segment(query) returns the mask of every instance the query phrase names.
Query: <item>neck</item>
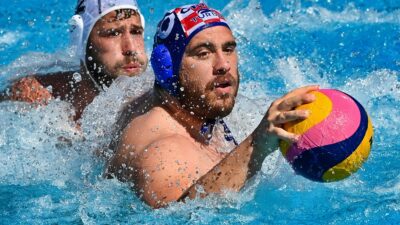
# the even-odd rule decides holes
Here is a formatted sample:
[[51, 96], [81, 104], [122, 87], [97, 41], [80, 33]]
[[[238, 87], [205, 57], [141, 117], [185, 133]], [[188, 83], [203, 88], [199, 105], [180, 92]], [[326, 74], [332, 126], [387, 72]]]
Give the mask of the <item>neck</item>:
[[[170, 115], [182, 125], [183, 125], [192, 137], [197, 140], [203, 143], [208, 143], [208, 139], [207, 136], [211, 133], [213, 124], [211, 121], [215, 121], [215, 118], [202, 118], [197, 116], [192, 112], [189, 111], [182, 106], [178, 100], [178, 99], [172, 96], [162, 89], [158, 88], [155, 88], [155, 93], [159, 100], [160, 107], [164, 108]], [[205, 126], [211, 126], [206, 132], [202, 132]]]

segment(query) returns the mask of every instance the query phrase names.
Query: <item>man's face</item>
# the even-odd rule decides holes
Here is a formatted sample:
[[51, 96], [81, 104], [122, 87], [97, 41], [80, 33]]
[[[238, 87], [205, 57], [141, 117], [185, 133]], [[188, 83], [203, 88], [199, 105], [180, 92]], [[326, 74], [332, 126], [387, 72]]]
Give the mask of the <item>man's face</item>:
[[119, 75], [134, 76], [141, 74], [146, 69], [148, 61], [144, 46], [143, 31], [140, 16], [133, 10], [125, 9], [111, 12], [107, 14], [98, 21], [97, 21], [90, 34], [88, 42], [86, 60], [89, 70], [99, 82], [104, 82], [107, 84]]
[[198, 116], [205, 118], [213, 118], [226, 116], [231, 112], [234, 105], [239, 83], [238, 70], [237, 64], [238, 60], [236, 49], [236, 42], [230, 30], [223, 26], [217, 26], [204, 29], [193, 37], [187, 46], [182, 60], [179, 80], [181, 88], [180, 97], [181, 104]]

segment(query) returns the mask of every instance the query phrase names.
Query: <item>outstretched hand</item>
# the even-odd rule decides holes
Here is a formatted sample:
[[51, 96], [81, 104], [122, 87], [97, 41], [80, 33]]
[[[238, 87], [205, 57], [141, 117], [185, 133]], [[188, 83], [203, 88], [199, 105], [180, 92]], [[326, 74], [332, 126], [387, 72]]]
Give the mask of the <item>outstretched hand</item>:
[[301, 120], [306, 119], [309, 115], [309, 111], [305, 110], [296, 110], [295, 107], [305, 104], [313, 102], [316, 97], [308, 92], [318, 90], [319, 86], [315, 85], [307, 86], [296, 89], [288, 93], [282, 97], [273, 101], [265, 116], [256, 130], [254, 134], [253, 141], [256, 148], [259, 147], [268, 151], [275, 150], [278, 146], [278, 138], [292, 143], [298, 140], [298, 135], [288, 132], [283, 129], [283, 124], [292, 121]]

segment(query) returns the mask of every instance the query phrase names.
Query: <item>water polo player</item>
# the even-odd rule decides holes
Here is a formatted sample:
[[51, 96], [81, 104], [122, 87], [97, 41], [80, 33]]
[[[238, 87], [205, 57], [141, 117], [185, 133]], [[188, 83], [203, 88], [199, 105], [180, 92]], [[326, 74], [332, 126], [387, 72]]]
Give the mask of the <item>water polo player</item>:
[[3, 99], [15, 100], [42, 104], [46, 104], [50, 99], [57, 98], [70, 102], [76, 111], [75, 120], [79, 119], [84, 109], [98, 94], [101, 90], [103, 86], [109, 86], [118, 75], [136, 76], [142, 73], [147, 67], [148, 59], [144, 47], [144, 39], [143, 35], [144, 27], [144, 19], [135, 0], [80, 0], [77, 4], [75, 15], [70, 19], [72, 44], [81, 63], [80, 71], [75, 71], [59, 72], [52, 74], [36, 75], [23, 78], [17, 81], [13, 84], [9, 95], [3, 94]]
[[187, 5], [168, 11], [158, 25], [158, 29], [155, 35], [151, 61], [156, 78], [153, 97], [142, 103], [151, 107], [136, 106], [140, 109], [148, 108], [134, 117], [122, 133], [115, 155], [110, 161], [107, 172], [123, 181], [132, 182], [136, 193], [147, 203], [153, 207], [162, 207], [173, 201], [181, 200], [187, 197], [204, 196], [210, 193], [221, 192], [226, 189], [238, 190], [243, 187], [247, 179], [253, 176], [260, 168], [265, 157], [278, 147], [278, 138], [290, 141], [296, 141], [297, 135], [285, 131], [282, 126], [285, 122], [308, 118], [308, 111], [292, 109], [296, 106], [312, 102], [315, 97], [307, 93], [318, 88], [317, 86], [310, 86], [297, 89], [274, 101], [256, 130], [241, 143], [237, 144], [222, 119], [230, 113], [234, 105], [239, 84], [238, 59], [235, 39], [228, 24], [219, 12], [202, 3], [195, 5]]

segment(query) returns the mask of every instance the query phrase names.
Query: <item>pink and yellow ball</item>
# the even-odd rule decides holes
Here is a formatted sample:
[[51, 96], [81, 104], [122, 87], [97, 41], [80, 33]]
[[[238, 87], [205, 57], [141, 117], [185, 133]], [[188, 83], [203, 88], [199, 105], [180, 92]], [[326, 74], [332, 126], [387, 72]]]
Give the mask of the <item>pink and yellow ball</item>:
[[280, 145], [282, 154], [292, 166], [296, 173], [314, 181], [325, 182], [337, 181], [346, 178], [358, 170], [369, 155], [372, 143], [373, 129], [371, 121], [364, 108], [359, 102], [349, 95], [340, 91], [331, 89], [322, 89], [312, 92], [316, 98], [314, 102], [297, 107], [297, 109], [305, 109], [310, 111], [310, 117], [302, 121], [291, 122], [284, 125], [284, 129], [290, 132], [301, 135], [299, 141], [292, 144], [282, 141]]

